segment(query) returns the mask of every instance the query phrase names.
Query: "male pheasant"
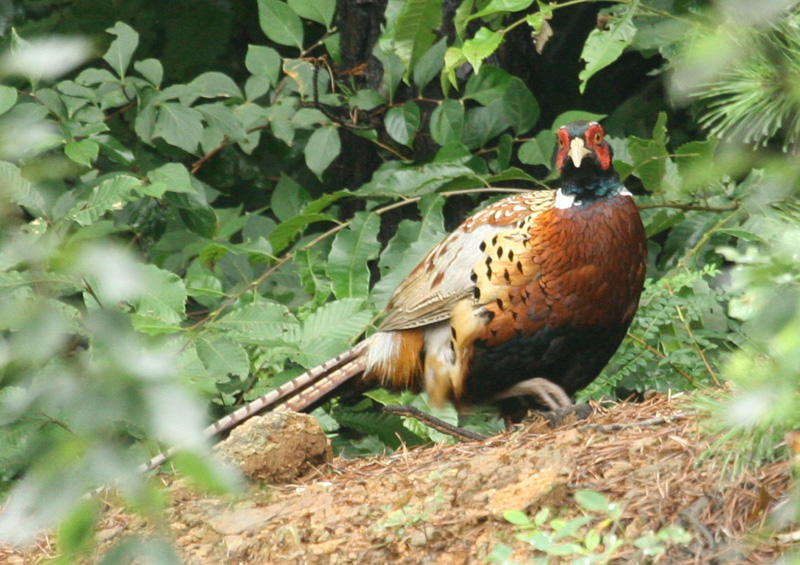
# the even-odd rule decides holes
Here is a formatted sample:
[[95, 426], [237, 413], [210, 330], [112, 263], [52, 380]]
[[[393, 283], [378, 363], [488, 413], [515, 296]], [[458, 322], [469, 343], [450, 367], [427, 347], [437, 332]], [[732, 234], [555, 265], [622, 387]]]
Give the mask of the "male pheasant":
[[544, 405], [554, 409], [571, 405], [569, 395], [591, 383], [616, 351], [636, 311], [645, 276], [646, 236], [636, 205], [612, 166], [612, 150], [599, 123], [580, 121], [563, 126], [557, 131], [556, 166], [562, 177], [559, 190], [526, 192], [503, 199], [475, 214], [437, 245], [398, 287], [389, 302], [386, 317], [378, 331], [343, 354], [307, 372], [206, 428], [209, 437], [290, 396], [281, 406], [300, 411], [351, 378], [358, 377], [363, 383], [426, 390], [434, 404], [449, 400], [458, 405], [491, 403], [507, 397], [533, 395]]

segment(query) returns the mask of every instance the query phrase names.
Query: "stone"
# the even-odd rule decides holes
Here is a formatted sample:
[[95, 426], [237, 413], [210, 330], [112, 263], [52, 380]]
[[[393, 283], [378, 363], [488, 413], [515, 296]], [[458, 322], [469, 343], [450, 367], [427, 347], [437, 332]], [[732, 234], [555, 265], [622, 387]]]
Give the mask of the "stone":
[[312, 416], [294, 412], [269, 412], [262, 416], [253, 417], [231, 431], [229, 437], [215, 446], [215, 451], [225, 460], [239, 468], [243, 474], [252, 480], [271, 483], [289, 483], [316, 467], [322, 466], [331, 461], [333, 456], [330, 442], [316, 420]]

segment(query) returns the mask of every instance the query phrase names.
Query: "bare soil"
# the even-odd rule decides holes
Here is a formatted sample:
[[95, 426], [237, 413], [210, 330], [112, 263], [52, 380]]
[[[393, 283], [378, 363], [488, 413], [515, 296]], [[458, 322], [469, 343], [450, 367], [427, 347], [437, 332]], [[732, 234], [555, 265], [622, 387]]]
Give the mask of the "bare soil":
[[[178, 481], [170, 485], [169, 532], [187, 564], [292, 563], [328, 564], [355, 563], [463, 564], [487, 562], [500, 544], [509, 547], [516, 563], [529, 563], [544, 555], [516, 538], [517, 528], [502, 518], [505, 510], [523, 510], [532, 516], [544, 506], [568, 520], [582, 514], [572, 495], [583, 488], [599, 492], [624, 507], [617, 534], [629, 541], [672, 524], [682, 526], [693, 538], [689, 544], [670, 546], [658, 563], [767, 563], [799, 548], [789, 534], [767, 530], [770, 515], [783, 504], [790, 485], [790, 462], [775, 462], [737, 478], [726, 477], [720, 457], [700, 458], [712, 440], [700, 432], [698, 419], [686, 397], [672, 398], [658, 393], [642, 403], [597, 407], [588, 419], [551, 429], [543, 419], [529, 422], [521, 429], [478, 442], [434, 446], [360, 460], [336, 459], [311, 469], [301, 478], [281, 486], [252, 483], [243, 495], [221, 497], [198, 494]], [[98, 537], [98, 554], [126, 534], [152, 531], [152, 526], [118, 509], [110, 495]], [[35, 563], [58, 554], [43, 538], [38, 548], [21, 551], [0, 548], [0, 563]], [[613, 563], [643, 563], [647, 560], [630, 542], [615, 553]], [[615, 527], [594, 522], [601, 534]], [[570, 563], [572, 559], [564, 558], [549, 563]]]

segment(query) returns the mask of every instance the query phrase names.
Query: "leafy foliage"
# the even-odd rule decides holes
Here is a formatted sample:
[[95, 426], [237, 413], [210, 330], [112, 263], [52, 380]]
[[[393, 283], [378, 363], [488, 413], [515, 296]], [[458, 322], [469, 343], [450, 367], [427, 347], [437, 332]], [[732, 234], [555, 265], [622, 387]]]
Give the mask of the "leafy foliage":
[[[376, 327], [393, 288], [444, 234], [487, 195], [548, 185], [555, 128], [573, 119], [605, 119], [616, 154], [615, 165], [637, 196], [650, 240], [649, 280], [638, 317], [619, 353], [585, 397], [651, 389], [704, 387], [730, 377], [755, 396], [733, 396], [732, 409], [719, 407], [718, 423], [736, 421], [731, 433], [757, 439], [752, 461], [773, 453], [781, 432], [797, 426], [796, 313], [796, 174], [782, 154], [757, 155], [735, 143], [772, 139], [787, 122], [782, 145], [793, 146], [797, 98], [781, 83], [767, 104], [757, 95], [736, 95], [756, 83], [739, 80], [755, 64], [760, 82], [776, 77], [771, 45], [792, 44], [796, 11], [789, 3], [759, 22], [771, 30], [757, 41], [728, 18], [734, 36], [747, 44], [748, 56], [707, 90], [711, 111], [698, 121], [665, 104], [663, 70], [675, 71], [671, 88], [676, 99], [695, 91], [693, 54], [717, 33], [717, 16], [703, 1], [665, 2], [638, 0], [602, 8], [589, 0], [552, 5], [528, 0], [448, 3], [408, 0], [387, 3], [383, 28], [347, 3], [330, 0], [261, 0], [233, 4], [176, 0], [168, 11], [156, 0], [125, 2], [111, 15], [100, 0], [54, 7], [59, 17], [44, 17], [34, 1], [20, 2], [0, 65], [0, 312], [0, 487], [9, 497], [0, 520], [0, 538], [21, 541], [58, 522], [65, 551], [79, 554], [90, 540], [92, 511], [80, 499], [88, 489], [113, 482], [131, 506], [156, 524], [153, 540], [123, 540], [108, 557], [148, 553], [163, 562], [174, 558], [159, 531], [159, 493], [134, 469], [162, 443], [181, 447], [180, 470], [210, 489], [236, 482], [203, 456], [204, 407], [217, 418], [342, 350]], [[333, 402], [314, 411], [346, 453], [376, 452], [399, 444], [443, 439], [421, 425], [376, 412], [375, 405], [401, 401], [426, 409], [424, 397], [375, 392], [369, 400]], [[499, 423], [486, 415], [467, 418], [449, 410], [443, 416], [489, 434]], [[547, 39], [555, 32], [583, 49], [570, 56]], [[619, 89], [619, 77], [629, 75], [640, 83]], [[373, 31], [371, 40], [354, 40], [361, 29]], [[709, 140], [697, 128], [713, 124]], [[97, 39], [94, 52], [83, 35]]]
[[[602, 494], [594, 491], [582, 490], [575, 493], [575, 501], [586, 515], [570, 520], [551, 516], [552, 512], [549, 508], [542, 508], [531, 521], [526, 513], [516, 510], [508, 510], [503, 517], [517, 528], [516, 539], [528, 543], [537, 555], [544, 553], [544, 557], [536, 557], [532, 563], [548, 563], [548, 557], [563, 558], [574, 557], [578, 563], [601, 564], [613, 562], [615, 554], [626, 545], [636, 546], [636, 557], [641, 560], [658, 559], [666, 550], [668, 545], [685, 545], [691, 541], [692, 537], [679, 526], [668, 526], [657, 532], [648, 532], [634, 539], [626, 539], [620, 523], [622, 508], [616, 503], [610, 501]], [[490, 562], [508, 563], [511, 551], [507, 545], [497, 545], [489, 558]]]

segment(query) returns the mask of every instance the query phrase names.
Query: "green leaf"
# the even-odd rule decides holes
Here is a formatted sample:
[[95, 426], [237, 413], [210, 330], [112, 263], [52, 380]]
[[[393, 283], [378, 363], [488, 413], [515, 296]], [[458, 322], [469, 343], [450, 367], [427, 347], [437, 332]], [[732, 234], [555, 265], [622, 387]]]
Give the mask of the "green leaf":
[[117, 73], [119, 77], [124, 78], [132, 56], [138, 45], [139, 39], [139, 34], [128, 25], [122, 22], [118, 22], [112, 27], [105, 30], [109, 33], [116, 36], [103, 58]]
[[300, 232], [312, 223], [323, 221], [334, 221], [334, 218], [325, 214], [313, 213], [311, 214], [301, 214], [285, 221], [280, 224], [270, 233], [269, 238], [274, 253], [279, 253], [289, 246]]
[[258, 0], [259, 22], [262, 30], [269, 39], [282, 45], [294, 46], [302, 50], [304, 37], [302, 20], [286, 3], [279, 0]]
[[335, 11], [336, 7], [336, 0], [288, 0], [289, 7], [299, 16], [319, 23], [330, 29]]
[[599, 492], [587, 490], [579, 490], [574, 495], [576, 502], [583, 508], [591, 512], [600, 513], [607, 513], [611, 505], [611, 504], [605, 496]]
[[0, 86], [0, 116], [6, 112], [14, 106], [17, 100], [17, 91], [15, 88], [7, 86]]
[[256, 76], [264, 77], [268, 80], [270, 85], [277, 85], [279, 79], [281, 68], [281, 58], [277, 51], [267, 46], [253, 45], [249, 45], [245, 61], [245, 65], [249, 72]]
[[196, 345], [197, 354], [205, 368], [218, 379], [228, 375], [233, 375], [243, 378], [249, 374], [250, 363], [246, 351], [239, 343], [223, 336], [209, 336], [204, 333], [197, 338]]
[[324, 126], [314, 131], [306, 144], [305, 153], [305, 159], [308, 167], [317, 177], [321, 179], [323, 173], [327, 168], [341, 152], [341, 146], [338, 129], [333, 126]]
[[349, 100], [350, 106], [362, 110], [371, 110], [379, 106], [386, 104], [387, 100], [379, 93], [373, 90], [367, 89], [360, 89]]
[[193, 89], [198, 96], [205, 98], [215, 98], [219, 97], [226, 98], [242, 98], [242, 93], [237, 84], [229, 76], [219, 72], [207, 72], [198, 76], [187, 85]]
[[583, 93], [590, 78], [595, 74], [618, 59], [626, 47], [630, 45], [636, 33], [636, 28], [632, 20], [638, 9], [639, 0], [634, 0], [628, 4], [618, 4], [604, 12], [614, 15], [606, 29], [593, 29], [585, 43], [581, 55], [581, 59], [586, 62], [586, 66], [579, 74], [580, 83], [579, 91]]
[[67, 218], [75, 221], [84, 226], [94, 223], [104, 214], [109, 211], [122, 209], [129, 200], [132, 191], [140, 188], [142, 184], [140, 180], [132, 176], [124, 174], [120, 174], [103, 181], [93, 187], [72, 209], [67, 215]]
[[502, 101], [504, 114], [517, 135], [519, 135], [532, 129], [538, 120], [540, 112], [539, 105], [534, 96], [523, 82], [518, 78], [514, 77], [509, 83], [503, 95]]
[[141, 265], [142, 281], [142, 287], [139, 297], [133, 301], [136, 313], [144, 317], [161, 321], [168, 324], [178, 324], [185, 319], [185, 305], [187, 297], [186, 289], [182, 279], [173, 272], [160, 269], [153, 264]]
[[369, 272], [368, 261], [376, 258], [380, 249], [377, 237], [380, 226], [380, 218], [376, 214], [361, 212], [354, 216], [350, 228], [340, 231], [335, 238], [328, 259], [327, 271], [332, 283], [334, 294], [338, 299], [349, 298], [367, 298], [369, 288]]
[[45, 201], [43, 197], [35, 187], [26, 179], [22, 176], [22, 172], [17, 166], [5, 161], [0, 161], [0, 198], [7, 199], [38, 214], [42, 214], [45, 206]]
[[425, 86], [442, 70], [444, 63], [444, 57], [447, 47], [447, 41], [444, 37], [427, 50], [419, 59], [413, 70], [413, 79], [420, 93], [424, 90]]
[[421, 114], [418, 106], [413, 101], [408, 101], [400, 107], [391, 108], [387, 113], [385, 119], [385, 125], [387, 133], [397, 142], [409, 147], [413, 147], [414, 140], [421, 121]]
[[526, 526], [530, 525], [530, 518], [526, 513], [519, 510], [508, 510], [503, 512], [503, 518], [508, 522], [514, 525], [519, 526]]
[[521, 162], [528, 165], [543, 165], [551, 169], [552, 161], [552, 155], [556, 137], [554, 133], [550, 130], [543, 130], [537, 134], [535, 138], [524, 143], [520, 147], [518, 153], [518, 157]]
[[647, 140], [632, 136], [628, 138], [628, 150], [633, 160], [634, 174], [639, 178], [646, 189], [651, 192], [661, 192], [662, 184], [667, 171], [667, 161], [669, 154], [666, 145], [666, 114], [661, 112], [654, 128], [652, 140]]
[[348, 347], [348, 341], [358, 336], [364, 331], [374, 315], [370, 310], [365, 310], [361, 299], [347, 298], [323, 305], [302, 322], [302, 330], [299, 335], [299, 344], [303, 366], [314, 366], [329, 359]]
[[442, 13], [442, 0], [406, 0], [395, 24], [393, 42], [393, 52], [400, 58], [407, 73], [414, 69], [417, 63], [433, 44], [436, 38], [435, 33], [441, 25]]
[[214, 322], [213, 325], [229, 332], [238, 342], [242, 342], [263, 345], [270, 343], [285, 343], [299, 328], [299, 323], [287, 308], [279, 303], [265, 300], [261, 300], [235, 310]]
[[475, 100], [485, 107], [505, 95], [506, 90], [511, 82], [515, 77], [506, 71], [492, 66], [487, 65], [482, 67], [480, 72], [472, 74], [466, 84], [463, 98]]
[[65, 146], [65, 153], [68, 158], [79, 164], [90, 168], [96, 159], [99, 153], [99, 147], [98, 143], [90, 139], [81, 139], [83, 140], [68, 142]]
[[524, 10], [530, 6], [533, 2], [533, 0], [491, 0], [487, 6], [467, 18], [468, 21], [474, 19], [481, 18], [503, 12], [515, 12]]
[[376, 45], [373, 54], [380, 62], [383, 67], [383, 75], [381, 79], [382, 83], [381, 94], [388, 97], [391, 102], [396, 90], [405, 75], [405, 68], [402, 60], [395, 52], [384, 52]]
[[607, 116], [606, 114], [599, 114], [582, 111], [568, 111], [559, 115], [553, 122], [552, 129], [555, 130], [568, 123], [581, 120], [586, 121], [592, 121], [599, 122]]
[[463, 103], [459, 101], [450, 99], [446, 99], [438, 106], [433, 111], [430, 118], [430, 131], [432, 138], [441, 146], [460, 141], [464, 124], [465, 110]]
[[284, 221], [289, 219], [299, 214], [304, 206], [311, 200], [311, 197], [302, 185], [298, 183], [284, 172], [282, 172], [280, 178], [273, 191], [270, 202], [270, 206], [272, 211], [279, 220]]
[[172, 102], [166, 102], [158, 107], [158, 111], [153, 133], [153, 137], [161, 137], [168, 143], [191, 153], [195, 153], [203, 133], [203, 128], [201, 120], [202, 116], [198, 111], [178, 103]]
[[[179, 215], [189, 230], [203, 237], [212, 238], [217, 236], [218, 218], [215, 210], [209, 206], [198, 202], [195, 200], [191, 200], [187, 203], [179, 208]], [[173, 198], [174, 193], [166, 195]]]
[[472, 39], [465, 41], [462, 47], [462, 54], [473, 67], [476, 73], [480, 72], [483, 61], [495, 52], [502, 42], [504, 37], [502, 33], [485, 28], [481, 28]]
[[197, 190], [192, 186], [191, 175], [184, 165], [176, 163], [168, 163], [148, 172], [147, 176], [151, 183], [146, 192], [151, 196], [160, 197], [167, 191], [181, 193], [195, 194]]
[[136, 61], [134, 64], [134, 69], [156, 88], [160, 87], [162, 82], [164, 73], [162, 63], [157, 59], [150, 58], [140, 61]]
[[94, 539], [96, 522], [99, 517], [98, 503], [94, 500], [88, 499], [81, 499], [68, 515], [60, 522], [57, 541], [62, 555], [62, 559], [77, 558], [81, 552], [89, 550]]
[[466, 114], [465, 124], [462, 131], [462, 142], [471, 149], [476, 149], [482, 146], [495, 137], [499, 135], [511, 125], [506, 116], [505, 112], [503, 99], [498, 99], [489, 105], [484, 107], [471, 108]]
[[455, 180], [469, 179], [474, 181], [475, 186], [483, 184], [480, 178], [471, 168], [463, 165], [434, 163], [416, 167], [410, 167], [397, 169], [388, 167], [377, 170], [371, 181], [363, 185], [357, 190], [356, 194], [372, 196], [376, 195], [393, 196], [416, 196], [430, 193]]

